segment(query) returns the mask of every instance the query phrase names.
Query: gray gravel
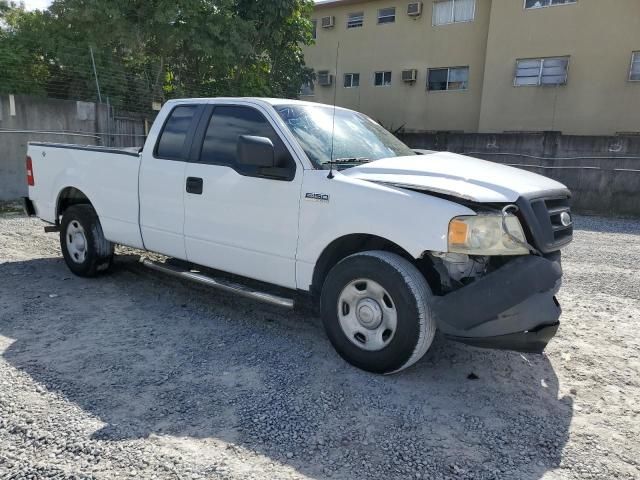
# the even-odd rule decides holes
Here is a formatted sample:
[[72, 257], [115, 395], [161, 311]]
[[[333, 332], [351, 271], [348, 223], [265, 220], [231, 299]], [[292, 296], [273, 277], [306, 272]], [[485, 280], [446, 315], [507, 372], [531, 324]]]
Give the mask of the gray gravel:
[[304, 313], [282, 311], [145, 271], [123, 256], [113, 274], [92, 281], [75, 277], [67, 270], [59, 254], [56, 235], [43, 234], [40, 221], [7, 215], [0, 219], [0, 478], [217, 478], [464, 479], [640, 479], [640, 338], [637, 327], [640, 317], [640, 221], [579, 217], [575, 241], [565, 252], [565, 284], [560, 296], [564, 309], [562, 330], [543, 356], [480, 350], [437, 338], [431, 350], [417, 365], [399, 375], [384, 377], [367, 374], [345, 364], [331, 348], [318, 319]]

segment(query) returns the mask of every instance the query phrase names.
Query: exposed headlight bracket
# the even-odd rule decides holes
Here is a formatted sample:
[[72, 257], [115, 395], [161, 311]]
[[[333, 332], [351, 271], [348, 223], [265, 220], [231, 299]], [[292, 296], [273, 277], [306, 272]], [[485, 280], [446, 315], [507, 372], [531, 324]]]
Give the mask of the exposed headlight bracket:
[[505, 206], [502, 210], [502, 221], [501, 223], [503, 232], [514, 242], [528, 249], [532, 253], [539, 256], [543, 256], [538, 250], [527, 242], [520, 239], [514, 236], [509, 230], [506, 224], [506, 220], [510, 214], [515, 215], [519, 210], [519, 206], [512, 204]]

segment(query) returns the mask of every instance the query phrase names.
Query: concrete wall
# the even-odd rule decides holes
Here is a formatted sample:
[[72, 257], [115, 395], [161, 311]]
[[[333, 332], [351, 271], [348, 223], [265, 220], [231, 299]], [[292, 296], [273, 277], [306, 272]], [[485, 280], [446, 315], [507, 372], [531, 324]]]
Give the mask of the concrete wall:
[[[421, 17], [409, 17], [406, 13], [407, 2], [394, 0], [374, 0], [365, 2], [347, 2], [317, 8], [313, 18], [318, 20], [316, 44], [305, 49], [305, 61], [317, 71], [328, 70], [336, 76], [332, 87], [315, 86], [314, 96], [303, 99], [332, 104], [335, 93], [338, 105], [364, 112], [392, 130], [404, 125], [406, 130], [413, 131], [452, 129], [477, 132], [480, 112], [486, 43], [490, 12], [491, 0], [477, 0], [474, 22], [432, 26], [432, 2], [425, 2]], [[464, 91], [427, 91], [427, 70], [431, 68], [452, 67], [469, 66], [469, 88]], [[396, 6], [396, 22], [377, 25], [377, 9]], [[347, 15], [351, 12], [364, 12], [364, 27], [346, 29]], [[392, 86], [374, 87], [375, 71], [392, 71]], [[359, 88], [344, 88], [344, 73], [360, 73], [360, 84]], [[401, 70], [418, 69], [418, 77], [414, 84], [401, 81]], [[336, 26], [327, 30], [320, 27], [320, 19], [327, 15], [335, 16]], [[337, 74], [336, 69], [336, 54], [338, 41], [340, 45]]]
[[574, 136], [562, 135], [558, 132], [548, 132], [537, 134], [461, 134], [444, 132], [428, 134], [404, 134], [401, 139], [414, 148], [448, 151], [469, 155], [505, 164], [509, 164], [553, 178], [568, 186], [573, 191], [573, 206], [579, 212], [611, 215], [640, 216], [640, 136]]
[[[579, 0], [575, 3], [536, 9], [524, 9], [524, 0], [476, 0], [476, 13], [473, 22], [432, 26], [433, 0], [423, 0], [423, 15], [414, 19], [406, 15], [407, 0], [335, 0], [316, 5], [313, 17], [318, 23], [316, 44], [305, 48], [306, 63], [316, 70], [328, 70], [335, 75], [336, 47], [340, 41], [340, 52], [335, 85], [330, 87], [316, 86], [314, 96], [306, 99], [332, 104], [335, 92], [338, 105], [364, 112], [393, 130], [403, 125], [407, 131], [432, 131], [451, 130], [469, 132], [541, 131], [553, 130], [575, 135], [613, 135], [620, 133], [640, 132], [640, 81], [629, 82], [630, 65], [633, 52], [640, 51], [640, 0]], [[516, 59], [552, 57], [569, 55], [568, 84], [557, 87], [513, 87]], [[427, 68], [469, 66], [470, 74], [468, 91], [426, 91]], [[373, 73], [380, 70], [393, 71], [392, 87], [373, 87]], [[377, 25], [377, 9], [396, 6], [396, 23]], [[364, 27], [346, 29], [347, 13], [364, 10]], [[348, 89], [343, 87], [343, 73], [360, 73], [360, 88]], [[401, 69], [418, 68], [418, 81], [413, 85], [400, 82]], [[333, 15], [336, 20], [335, 28], [325, 29], [320, 28], [320, 18]]]
[[[126, 145], [120, 136], [107, 136], [103, 132], [114, 131], [113, 127], [118, 125], [107, 114], [108, 110], [106, 106], [92, 103], [50, 99], [17, 95], [13, 96], [0, 96], [0, 200], [12, 200], [27, 194], [25, 166], [25, 159], [28, 141], [39, 141], [93, 145], [109, 144], [114, 145]], [[131, 137], [128, 141], [128, 145], [137, 145], [144, 137]], [[138, 120], [137, 132], [144, 129], [144, 121]], [[95, 134], [102, 131], [103, 135]]]
[[[640, 216], [640, 136], [571, 136], [553, 132], [535, 134], [469, 134], [443, 132], [439, 133], [403, 133], [400, 138], [414, 148], [454, 151], [507, 164], [513, 164], [556, 179], [567, 185], [574, 192], [574, 205], [579, 211], [596, 213]], [[108, 128], [106, 107], [88, 103], [15, 96], [12, 109], [9, 96], [0, 96], [0, 200], [11, 200], [27, 194], [24, 158], [28, 141], [45, 141], [94, 145], [111, 142], [125, 142], [121, 137], [96, 136], [94, 132], [105, 132]], [[128, 127], [135, 123], [135, 133], [143, 128], [144, 121], [130, 115], [126, 118]], [[129, 145], [139, 144], [144, 140], [140, 135], [127, 139]]]
[[[640, 0], [580, 0], [576, 3], [540, 9], [524, 10], [522, 0], [493, 0], [488, 40], [479, 131], [486, 132], [555, 130], [577, 135], [611, 135], [622, 132], [640, 132], [640, 82], [630, 82], [629, 77], [632, 52], [640, 50]], [[553, 57], [569, 56], [568, 83], [562, 86], [530, 87], [513, 87], [516, 59]]]

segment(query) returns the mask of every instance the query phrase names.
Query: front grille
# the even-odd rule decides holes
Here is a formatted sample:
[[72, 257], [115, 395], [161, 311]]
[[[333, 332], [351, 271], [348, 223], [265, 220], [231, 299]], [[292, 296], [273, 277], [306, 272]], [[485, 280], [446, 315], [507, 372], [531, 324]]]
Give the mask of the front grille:
[[562, 213], [567, 212], [565, 213], [571, 214], [571, 210], [569, 202], [569, 198], [552, 199], [548, 199], [544, 201], [552, 227], [554, 243], [562, 242], [568, 238], [570, 242], [573, 232], [573, 221], [568, 225], [563, 225], [561, 218]]
[[530, 199], [522, 197], [518, 200], [517, 204], [520, 209], [521, 220], [525, 227], [530, 242], [543, 253], [549, 253], [557, 250], [569, 243], [572, 239], [573, 231], [573, 224], [572, 220], [568, 225], [563, 225], [561, 218], [565, 212], [571, 215], [570, 198], [569, 193], [564, 193], [554, 196]]

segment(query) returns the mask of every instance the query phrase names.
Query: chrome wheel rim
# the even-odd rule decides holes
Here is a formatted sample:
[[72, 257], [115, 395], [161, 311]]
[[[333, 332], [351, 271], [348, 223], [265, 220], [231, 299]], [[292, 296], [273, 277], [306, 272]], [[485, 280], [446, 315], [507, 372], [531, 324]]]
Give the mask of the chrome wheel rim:
[[67, 250], [71, 259], [76, 263], [82, 263], [85, 261], [87, 253], [87, 242], [84, 229], [80, 223], [76, 220], [72, 220], [67, 226], [66, 237], [66, 242]]
[[385, 289], [378, 283], [369, 279], [357, 279], [346, 285], [340, 293], [337, 306], [339, 323], [344, 333], [351, 343], [364, 350], [371, 351], [377, 351], [386, 347], [394, 337], [397, 326], [397, 313], [394, 301]]

